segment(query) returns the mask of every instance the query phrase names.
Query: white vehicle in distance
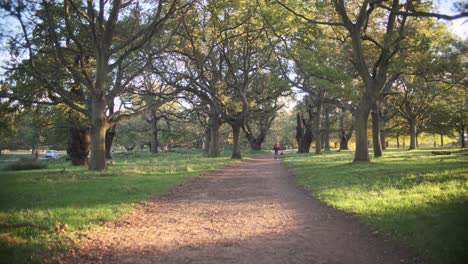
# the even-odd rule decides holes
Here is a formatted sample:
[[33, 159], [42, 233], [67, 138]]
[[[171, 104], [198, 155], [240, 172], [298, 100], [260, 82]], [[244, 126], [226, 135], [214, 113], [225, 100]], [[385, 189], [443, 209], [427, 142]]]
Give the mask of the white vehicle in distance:
[[59, 158], [59, 156], [58, 151], [54, 150], [47, 150], [45, 154], [45, 158]]

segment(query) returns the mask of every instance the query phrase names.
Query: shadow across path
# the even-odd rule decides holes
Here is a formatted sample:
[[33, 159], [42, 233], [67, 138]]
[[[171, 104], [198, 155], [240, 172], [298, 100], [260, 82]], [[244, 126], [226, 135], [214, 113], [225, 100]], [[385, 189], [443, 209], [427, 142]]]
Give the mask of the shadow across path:
[[68, 263], [312, 263], [334, 264], [355, 263], [363, 264], [392, 263], [422, 263], [422, 260], [412, 255], [396, 242], [375, 234], [353, 217], [328, 207], [307, 195], [294, 185], [294, 179], [280, 162], [269, 157], [250, 159], [234, 165], [202, 175], [176, 188], [164, 195], [139, 206], [125, 218], [83, 235], [76, 248], [56, 260]]

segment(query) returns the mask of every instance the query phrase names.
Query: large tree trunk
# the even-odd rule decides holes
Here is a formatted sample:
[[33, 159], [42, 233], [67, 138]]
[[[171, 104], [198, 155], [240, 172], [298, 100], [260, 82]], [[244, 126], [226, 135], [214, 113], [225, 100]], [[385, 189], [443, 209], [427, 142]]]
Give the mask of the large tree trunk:
[[150, 148], [150, 152], [154, 154], [159, 153], [159, 149], [158, 132], [158, 128], [157, 126], [158, 122], [158, 118], [155, 110], [152, 110], [150, 114], [151, 129]]
[[314, 113], [314, 122], [313, 126], [314, 128], [314, 132], [313, 132], [316, 143], [315, 149], [315, 153], [316, 155], [320, 155], [321, 153], [322, 144], [321, 129], [321, 106], [318, 106], [317, 108], [317, 112]]
[[340, 139], [340, 146], [339, 150], [349, 150], [348, 143], [349, 140], [348, 140], [346, 136], [341, 136]]
[[444, 146], [443, 134], [440, 134], [440, 142], [442, 149]]
[[382, 128], [384, 127], [381, 127], [380, 134], [380, 140], [382, 148], [382, 150], [386, 150], [388, 146], [387, 147], [388, 143], [387, 141], [386, 143], [386, 139], [385, 130]]
[[242, 127], [245, 135], [249, 143], [251, 150], [256, 151], [261, 150], [261, 148], [262, 144], [265, 139], [265, 135], [261, 132], [260, 133], [257, 137], [246, 128], [244, 127]]
[[73, 166], [82, 166], [88, 164], [88, 157], [90, 150], [90, 140], [91, 142], [90, 133], [90, 129], [87, 127], [70, 126], [69, 130], [67, 148], [66, 150], [69, 157]]
[[106, 103], [102, 93], [98, 93], [98, 95], [92, 96], [91, 109], [91, 153], [89, 165], [89, 170], [94, 170], [101, 171], [106, 169], [105, 141], [106, 132], [108, 125], [105, 114]]
[[329, 111], [330, 111], [329, 107], [326, 107], [325, 110], [325, 124], [324, 141], [324, 147], [325, 151], [330, 151], [330, 115]]
[[298, 146], [298, 153], [303, 153], [302, 144], [303, 139], [304, 135], [304, 129], [302, 124], [301, 115], [300, 113], [297, 113], [296, 118], [296, 139]]
[[340, 125], [339, 130], [340, 128], [338, 135], [340, 142], [340, 146], [339, 150], [349, 150], [348, 143], [352, 135], [353, 128], [352, 126], [348, 133], [346, 131], [344, 127], [344, 116], [340, 116], [339, 127]]
[[296, 139], [298, 144], [298, 153], [309, 153], [310, 151], [310, 147], [313, 137], [312, 129], [309, 124], [308, 126], [306, 120], [302, 118], [301, 113], [297, 113]]
[[105, 142], [106, 152], [106, 159], [112, 159], [112, 157], [111, 153], [113, 141], [115, 137], [116, 133], [116, 126], [114, 123], [106, 132]]
[[231, 124], [233, 136], [233, 146], [231, 159], [241, 159], [240, 141], [240, 137], [241, 125], [237, 124]]
[[[116, 126], [115, 124], [108, 128], [106, 132], [105, 143], [106, 159], [112, 159], [112, 157], [111, 153], [113, 141], [116, 133]], [[111, 116], [113, 113], [114, 115], [114, 105], [113, 98], [108, 105], [108, 116]]]
[[256, 151], [261, 150], [261, 145], [262, 147], [263, 140], [254, 137], [252, 140], [249, 140], [249, 144], [251, 149], [252, 150]]
[[355, 123], [354, 128], [355, 126], [356, 140], [356, 147], [354, 159], [354, 162], [363, 161], [370, 161], [368, 149], [367, 125], [368, 118], [371, 106], [372, 105], [370, 99], [365, 95], [360, 101], [358, 106], [355, 112]]
[[219, 123], [221, 123], [218, 117], [216, 116], [211, 116], [209, 121], [210, 133], [210, 140], [209, 149], [210, 147], [209, 156], [212, 157], [219, 157], [221, 156], [220, 147], [220, 135], [219, 131], [221, 124]]
[[383, 156], [382, 155], [382, 148], [380, 134], [381, 129], [380, 124], [381, 123], [380, 118], [380, 108], [378, 100], [374, 105], [373, 110], [372, 112], [371, 110], [372, 130], [373, 148], [374, 156], [375, 158]]
[[416, 145], [417, 131], [417, 127], [414, 120], [409, 120], [410, 132], [410, 143], [409, 150], [413, 150], [416, 149]]
[[211, 139], [211, 130], [209, 126], [208, 125], [205, 129], [205, 133], [204, 144], [204, 150], [206, 154], [209, 154]]
[[459, 131], [461, 143], [461, 148], [466, 148], [465, 133], [465, 129], [464, 125], [460, 131]]

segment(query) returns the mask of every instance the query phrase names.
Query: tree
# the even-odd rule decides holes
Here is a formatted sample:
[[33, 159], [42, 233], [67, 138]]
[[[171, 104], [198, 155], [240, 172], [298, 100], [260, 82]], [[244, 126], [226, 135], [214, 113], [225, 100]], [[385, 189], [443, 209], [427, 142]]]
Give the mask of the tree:
[[[207, 1], [198, 3], [181, 19], [183, 24], [176, 40], [176, 48], [173, 59], [181, 62], [175, 65], [177, 69], [165, 75], [177, 79], [168, 82], [194, 94], [202, 101], [209, 106], [209, 124], [211, 132], [210, 139], [211, 156], [219, 156], [219, 127], [224, 122], [232, 126], [233, 144], [232, 158], [237, 159], [241, 158], [240, 147], [240, 135], [241, 129], [251, 113], [251, 108], [256, 106], [255, 97], [255, 79], [263, 72], [273, 72], [275, 67], [273, 57], [273, 52], [266, 37], [265, 27], [255, 4], [249, 1], [240, 0], [236, 1]], [[253, 101], [248, 100], [253, 97]]]
[[[168, 1], [156, 1], [154, 9], [148, 10], [139, 6], [138, 2], [125, 2], [121, 0], [114, 0], [110, 3], [102, 0], [97, 6], [94, 1], [82, 2], [67, 0], [61, 5], [44, 1], [26, 6], [19, 2], [15, 4], [9, 0], [3, 7], [21, 24], [24, 43], [15, 47], [16, 52], [22, 49], [28, 50], [28, 70], [31, 75], [45, 84], [50, 92], [59, 96], [68, 106], [88, 117], [91, 128], [91, 156], [88, 169], [95, 170], [102, 170], [106, 169], [105, 144], [105, 137], [108, 127], [119, 120], [117, 111], [113, 116], [106, 117], [106, 109], [111, 101], [116, 97], [124, 93], [127, 86], [139, 73], [142, 69], [134, 69], [129, 73], [129, 65], [135, 65], [136, 59], [140, 61], [137, 65], [146, 65], [135, 54], [163, 31], [165, 23], [169, 20], [177, 9], [176, 0]], [[54, 62], [58, 68], [66, 69], [65, 73], [85, 95], [86, 103], [75, 101], [68, 88], [52, 79], [47, 79], [42, 68], [36, 60], [36, 55], [42, 53], [51, 54]]]
[[[275, 1], [295, 15], [302, 18], [312, 24], [321, 24], [336, 27], [342, 27], [348, 32], [353, 58], [352, 62], [363, 83], [360, 99], [355, 112], [356, 146], [354, 161], [370, 161], [367, 145], [367, 123], [369, 114], [375, 103], [391, 86], [385, 85], [389, 79], [394, 79], [393, 75], [399, 72], [391, 72], [392, 60], [400, 50], [402, 42], [406, 36], [405, 27], [409, 23], [412, 17], [435, 17], [445, 19], [454, 19], [467, 16], [468, 12], [453, 16], [449, 16], [432, 13], [428, 11], [430, 7], [425, 3], [416, 3], [412, 1], [406, 1], [402, 4], [397, 0], [391, 1], [388, 7], [386, 1], [376, 1], [365, 0], [359, 3], [353, 1], [333, 0], [334, 14], [328, 8], [317, 4], [316, 8], [305, 9], [311, 12], [312, 19], [281, 1]], [[371, 35], [371, 31], [377, 33]]]

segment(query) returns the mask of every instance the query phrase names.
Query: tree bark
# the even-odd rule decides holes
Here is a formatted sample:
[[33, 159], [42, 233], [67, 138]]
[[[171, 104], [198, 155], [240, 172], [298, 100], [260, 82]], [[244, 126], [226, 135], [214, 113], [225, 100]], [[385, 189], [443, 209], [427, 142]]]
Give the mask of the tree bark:
[[151, 130], [151, 131], [150, 152], [154, 154], [159, 153], [159, 149], [158, 132], [158, 128], [157, 126], [158, 122], [158, 118], [156, 114], [156, 110], [153, 109], [150, 114]]
[[263, 142], [257, 139], [256, 139], [252, 141], [249, 141], [250, 146], [251, 150], [258, 151], [262, 149], [262, 144]]
[[409, 150], [413, 150], [416, 149], [416, 144], [417, 130], [416, 125], [414, 120], [409, 120], [410, 124], [409, 123], [410, 129], [410, 143]]
[[344, 116], [341, 116], [340, 119], [339, 123], [340, 129], [338, 135], [340, 142], [340, 146], [339, 150], [349, 150], [348, 143], [352, 135], [353, 127], [350, 128], [349, 132], [346, 132], [346, 131], [344, 127]]
[[302, 147], [302, 142], [304, 135], [304, 129], [302, 124], [301, 115], [300, 113], [297, 113], [296, 118], [296, 139], [298, 146], [298, 153], [304, 153]]
[[296, 139], [298, 144], [298, 153], [309, 153], [310, 151], [310, 147], [313, 137], [312, 128], [307, 124], [308, 122], [303, 118], [302, 117], [301, 113], [297, 113]]
[[90, 133], [90, 129], [87, 127], [71, 126], [69, 129], [67, 148], [66, 150], [69, 157], [73, 166], [82, 166], [88, 164], [88, 157], [90, 150], [90, 140], [91, 142]]
[[241, 125], [237, 124], [231, 124], [233, 136], [233, 146], [231, 159], [241, 159], [240, 141], [240, 137]]
[[113, 141], [115, 137], [116, 133], [116, 125], [112, 125], [106, 132], [105, 142], [106, 152], [106, 159], [112, 159], [112, 155], [111, 153]]
[[384, 127], [381, 127], [380, 132], [380, 140], [382, 148], [382, 150], [386, 150], [388, 146], [388, 142], [386, 142], [386, 138], [385, 131], [383, 128]]
[[[116, 124], [114, 124], [106, 130], [105, 144], [106, 158], [107, 159], [112, 159], [112, 155], [111, 153], [113, 141], [115, 137], [116, 131]], [[108, 110], [108, 116], [110, 116], [114, 114], [114, 103], [112, 98], [110, 101], [109, 99]]]
[[316, 155], [320, 155], [321, 153], [322, 144], [321, 129], [321, 110], [322, 112], [321, 106], [317, 106], [317, 112], [314, 112], [314, 122], [313, 126], [314, 128], [314, 132], [313, 132], [316, 143], [315, 149], [315, 153]]
[[349, 150], [348, 143], [349, 140], [345, 137], [347, 136], [343, 136], [341, 137], [340, 138], [340, 146], [339, 150]]
[[91, 109], [91, 153], [89, 165], [89, 170], [96, 170], [101, 171], [106, 169], [105, 141], [106, 132], [108, 125], [107, 120], [105, 115], [105, 111], [106, 103], [104, 98], [103, 93], [97, 93], [97, 95], [92, 96]]
[[330, 118], [329, 107], [326, 107], [325, 110], [325, 125], [324, 142], [324, 147], [325, 151], [330, 151]]
[[242, 128], [247, 139], [249, 143], [251, 150], [256, 151], [261, 150], [262, 143], [263, 143], [266, 137], [266, 135], [261, 130], [258, 136], [254, 136], [254, 134], [247, 128], [246, 128], [243, 126]]
[[204, 150], [207, 155], [209, 154], [211, 139], [211, 131], [209, 126], [208, 125], [205, 129], [205, 135], [204, 146]]
[[465, 133], [465, 127], [463, 126], [461, 130], [458, 132], [462, 132], [460, 134], [461, 145], [461, 148], [466, 148]]
[[443, 149], [444, 145], [443, 134], [440, 134], [440, 140], [441, 146]]
[[370, 161], [369, 152], [368, 153], [367, 123], [369, 114], [371, 106], [372, 105], [369, 98], [365, 96], [360, 100], [358, 107], [355, 112], [355, 123], [356, 143], [356, 147], [354, 159], [354, 162], [365, 161]]
[[383, 156], [382, 155], [382, 147], [380, 135], [381, 128], [380, 125], [381, 121], [380, 120], [380, 108], [378, 100], [374, 105], [373, 110], [372, 112], [371, 110], [372, 130], [373, 150], [375, 158]]
[[209, 153], [209, 157], [219, 157], [221, 156], [220, 147], [220, 135], [219, 130], [221, 125], [220, 122], [219, 118], [215, 115], [216, 116], [211, 116], [209, 121], [210, 131], [210, 142], [209, 146], [210, 150]]

